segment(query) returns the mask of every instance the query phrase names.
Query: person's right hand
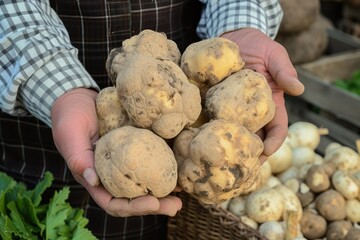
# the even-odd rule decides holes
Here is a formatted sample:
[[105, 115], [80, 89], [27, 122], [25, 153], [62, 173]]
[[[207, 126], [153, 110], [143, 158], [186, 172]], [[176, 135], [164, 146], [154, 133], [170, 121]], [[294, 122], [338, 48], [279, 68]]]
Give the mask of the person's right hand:
[[97, 204], [109, 214], [113, 216], [125, 217], [138, 215], [157, 214], [173, 216], [181, 209], [182, 203], [180, 199], [175, 196], [170, 195], [160, 199], [149, 195], [136, 198], [131, 200], [124, 198], [113, 198], [110, 194], [101, 184], [94, 168], [94, 157], [93, 146], [98, 138], [98, 125], [95, 106], [96, 92], [92, 90], [83, 88], [79, 88], [66, 93], [57, 99], [54, 104], [52, 110], [52, 129], [54, 141], [58, 150], [65, 160], [75, 179], [86, 189]]

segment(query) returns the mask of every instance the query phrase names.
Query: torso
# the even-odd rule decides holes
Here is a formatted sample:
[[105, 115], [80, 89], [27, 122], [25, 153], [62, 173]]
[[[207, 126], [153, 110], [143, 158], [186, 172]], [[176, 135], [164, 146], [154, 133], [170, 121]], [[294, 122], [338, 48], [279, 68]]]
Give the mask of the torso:
[[[147, 1], [113, 0], [98, 1], [92, 0], [50, 0], [51, 5], [58, 14], [67, 28], [73, 45], [79, 49], [79, 58], [92, 76], [97, 82], [101, 88], [108, 86], [112, 83], [108, 78], [105, 68], [105, 63], [107, 56], [111, 49], [121, 46], [122, 41], [134, 35], [147, 28], [166, 33], [168, 37], [177, 43], [182, 52], [189, 43], [197, 40], [195, 29], [199, 16], [200, 6], [198, 1], [190, 0], [174, 0], [170, 1], [162, 0]], [[87, 208], [87, 216], [90, 220], [90, 227], [100, 234], [108, 235], [112, 234], [120, 236], [124, 230], [121, 226], [125, 226], [127, 221], [135, 221], [139, 218], [122, 219], [104, 216], [104, 211], [100, 209], [91, 200], [84, 189], [75, 181], [59, 153], [57, 151], [52, 139], [51, 129], [38, 120], [32, 117], [16, 117], [0, 112], [0, 171], [6, 172], [17, 180], [22, 181], [31, 186], [37, 183], [39, 178], [48, 170], [54, 174], [54, 189], [60, 188], [65, 184], [71, 187], [72, 198], [74, 206]], [[140, 219], [144, 224], [143, 229], [156, 229], [164, 217], [149, 216]], [[102, 229], [104, 225], [94, 224], [93, 220], [98, 220], [106, 218], [109, 225], [112, 221], [120, 227]], [[135, 230], [134, 239], [140, 239]], [[157, 12], [153, 9], [157, 7]]]

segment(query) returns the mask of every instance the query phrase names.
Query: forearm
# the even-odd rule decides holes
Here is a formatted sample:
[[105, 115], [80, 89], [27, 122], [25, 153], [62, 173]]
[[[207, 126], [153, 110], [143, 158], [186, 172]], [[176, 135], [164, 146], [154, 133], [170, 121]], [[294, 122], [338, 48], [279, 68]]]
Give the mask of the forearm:
[[268, 36], [274, 39], [278, 31], [282, 19], [283, 13], [280, 5], [277, 0], [269, 0], [265, 1], [257, 0], [242, 1], [236, 0], [223, 0], [221, 1], [199, 0], [205, 4], [197, 30], [198, 34], [201, 38], [208, 38], [222, 35], [224, 33], [243, 28], [255, 28], [260, 30]]
[[47, 1], [33, 1], [3, 0], [0, 4], [0, 13], [3, 17], [0, 20], [0, 50], [1, 54], [0, 75], [0, 106], [2, 111], [15, 115], [22, 115], [30, 113], [50, 126], [50, 118], [52, 105], [57, 98], [66, 92], [79, 87], [97, 88], [97, 86], [80, 62], [77, 57], [77, 50], [71, 45], [69, 36], [63, 24], [56, 14], [50, 7]]

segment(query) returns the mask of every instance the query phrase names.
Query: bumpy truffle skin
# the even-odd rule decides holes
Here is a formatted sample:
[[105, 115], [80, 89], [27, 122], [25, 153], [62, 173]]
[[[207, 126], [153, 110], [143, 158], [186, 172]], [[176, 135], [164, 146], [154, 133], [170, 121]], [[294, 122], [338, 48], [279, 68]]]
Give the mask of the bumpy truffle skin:
[[225, 38], [219, 37], [207, 39], [193, 43], [187, 47], [181, 57], [180, 66], [190, 80], [200, 88], [203, 96], [205, 95], [207, 90], [212, 86], [220, 82], [228, 76], [235, 72], [240, 70], [245, 64], [240, 56], [239, 49], [236, 43]]
[[275, 112], [275, 104], [272, 98], [272, 91], [265, 77], [261, 74], [249, 69], [243, 69], [226, 78], [226, 79], [209, 89], [206, 96], [204, 111], [208, 114], [211, 119], [225, 119], [237, 122], [244, 126], [252, 132], [256, 132], [273, 119]]
[[175, 42], [167, 38], [167, 36], [163, 33], [157, 32], [149, 29], [145, 29], [138, 34], [131, 37], [132, 38], [127, 39], [122, 42], [122, 47], [113, 49], [110, 52], [106, 62], [106, 68], [109, 76], [111, 80], [115, 83], [117, 74], [123, 66], [123, 65], [127, 58], [133, 54], [141, 54], [155, 57], [156, 58], [168, 59], [179, 65], [180, 63], [181, 53], [177, 46]]
[[176, 186], [177, 180], [177, 164], [172, 150], [164, 140], [149, 130], [136, 128], [131, 126], [124, 126], [110, 131], [100, 138], [96, 144], [95, 153], [95, 169], [103, 185], [109, 192], [112, 196], [117, 197], [133, 198], [145, 195], [150, 194], [156, 197], [164, 197], [173, 191]]
[[263, 150], [263, 144], [260, 138], [256, 135], [250, 132], [244, 127], [236, 123], [224, 120], [214, 120], [198, 128], [192, 128], [184, 130], [175, 138], [173, 149], [178, 165], [178, 184], [186, 192], [192, 195], [204, 204], [210, 204], [219, 203], [240, 195], [245, 190], [252, 186], [256, 180], [260, 170], [260, 166], [258, 158]]
[[164, 58], [169, 59], [178, 65], [180, 62], [181, 54], [175, 42], [167, 38], [166, 33], [160, 33], [149, 29], [145, 29], [137, 35], [123, 41], [122, 44], [123, 50], [128, 53], [134, 53], [147, 55], [159, 58]]
[[156, 59], [152, 57], [143, 55], [133, 55], [128, 60], [125, 67], [118, 74], [116, 86], [121, 100], [132, 122], [138, 127], [151, 129], [157, 134], [166, 139], [174, 138], [183, 128], [188, 126], [195, 122], [199, 116], [202, 108], [199, 89], [195, 85], [190, 83], [180, 67], [170, 60], [160, 59]]
[[120, 100], [118, 96], [116, 88], [111, 86], [112, 87], [107, 87], [101, 90], [97, 96], [96, 101], [96, 110], [98, 119], [99, 127], [99, 135], [102, 136], [106, 133], [111, 130], [122, 126], [131, 125], [131, 123], [127, 115], [126, 111], [122, 105]]

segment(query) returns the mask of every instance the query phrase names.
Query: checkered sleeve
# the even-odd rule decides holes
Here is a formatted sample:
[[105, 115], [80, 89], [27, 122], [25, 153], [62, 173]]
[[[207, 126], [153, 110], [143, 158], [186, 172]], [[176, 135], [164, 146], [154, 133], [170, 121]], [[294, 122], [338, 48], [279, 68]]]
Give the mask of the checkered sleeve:
[[200, 21], [197, 30], [198, 35], [203, 39], [218, 36], [226, 32], [247, 27], [258, 29], [273, 39], [274, 39], [277, 33], [283, 14], [280, 4], [277, 0], [246, 0], [248, 1], [240, 0], [200, 0], [204, 5]]
[[77, 49], [72, 46], [67, 31], [55, 12], [50, 7], [48, 1], [28, 0], [2, 0], [0, 3], [0, 31], [0, 106], [1, 110], [13, 115], [26, 115], [30, 113], [44, 122], [51, 127], [50, 115], [52, 105], [57, 98], [66, 92], [75, 88], [82, 87], [98, 89], [97, 85], [79, 61], [77, 55]]

